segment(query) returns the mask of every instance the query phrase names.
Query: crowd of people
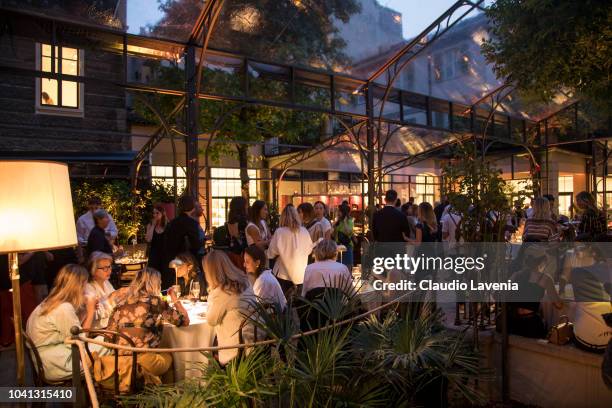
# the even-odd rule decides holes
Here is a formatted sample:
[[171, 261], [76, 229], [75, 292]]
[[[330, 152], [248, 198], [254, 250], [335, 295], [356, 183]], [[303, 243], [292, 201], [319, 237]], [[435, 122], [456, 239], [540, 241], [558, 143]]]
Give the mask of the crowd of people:
[[[182, 294], [190, 293], [191, 282], [199, 282], [200, 296], [208, 296], [207, 324], [214, 327], [218, 344], [222, 346], [255, 341], [253, 323], [254, 301], [283, 310], [289, 301], [328, 287], [350, 288], [356, 244], [355, 224], [348, 201], [337, 207], [336, 218], [330, 221], [326, 204], [320, 201], [286, 206], [281, 212], [276, 230], [270, 228], [268, 205], [259, 199], [251, 204], [242, 197], [232, 198], [226, 223], [215, 230], [213, 245], [206, 245], [207, 237], [199, 223], [203, 208], [195, 198], [185, 195], [179, 199], [176, 218], [168, 219], [164, 205], [154, 205], [151, 221], [146, 227], [145, 237], [148, 244], [148, 263], [125, 288], [113, 286], [114, 259], [124, 251], [117, 243], [117, 228], [112, 218], [101, 206], [101, 201], [95, 197], [90, 200], [88, 211], [77, 219], [78, 249], [24, 254], [19, 257], [22, 278], [23, 308], [27, 334], [40, 350], [47, 378], [58, 379], [71, 375], [71, 350], [64, 342], [74, 325], [87, 331], [104, 328], [125, 334], [137, 347], [159, 348], [164, 323], [182, 326], [189, 324], [189, 315], [178, 298], [176, 282]], [[384, 205], [373, 215], [370, 239], [376, 242], [404, 242], [410, 244], [445, 242], [452, 245], [462, 241], [461, 225], [467, 214], [463, 214], [444, 199], [434, 207], [425, 201], [417, 205], [410, 199], [402, 205], [395, 190], [388, 190], [384, 197]], [[536, 197], [527, 211], [517, 208], [508, 218], [508, 231], [523, 225], [523, 242], [552, 242], [562, 240], [563, 221], [553, 213], [552, 197]], [[595, 240], [607, 231], [605, 216], [597, 208], [591, 194], [584, 192], [577, 195], [576, 204], [583, 214], [574, 237], [578, 240]], [[524, 266], [514, 278], [526, 282], [542, 299], [546, 292], [560, 303], [553, 281], [542, 278], [550, 264], [546, 255], [529, 254], [525, 259]], [[516, 303], [510, 309], [510, 328], [512, 332], [540, 338], [544, 333], [537, 304]], [[138, 363], [150, 382], [159, 383], [171, 367], [172, 355], [160, 353], [144, 353], [138, 356]], [[238, 355], [238, 349], [224, 349], [217, 355], [220, 364], [226, 364]], [[589, 336], [581, 345], [596, 351], [604, 347]], [[95, 354], [100, 360], [96, 370], [103, 370], [107, 351], [98, 347]], [[3, 319], [2, 345], [10, 343], [10, 328]], [[7, 296], [3, 296], [1, 306], [5, 310]]]

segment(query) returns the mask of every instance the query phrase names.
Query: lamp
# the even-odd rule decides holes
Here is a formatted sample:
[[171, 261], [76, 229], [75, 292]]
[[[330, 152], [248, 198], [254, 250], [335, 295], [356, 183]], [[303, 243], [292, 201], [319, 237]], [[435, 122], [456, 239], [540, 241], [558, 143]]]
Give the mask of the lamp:
[[21, 315], [20, 288], [18, 262], [18, 252], [24, 252], [55, 249], [73, 246], [77, 243], [68, 170], [66, 164], [40, 161], [0, 161], [0, 203], [0, 253], [9, 253], [9, 272], [12, 283], [13, 301], [13, 311], [17, 364], [17, 381], [19, 385], [25, 385], [24, 346], [21, 332], [22, 328]]
[[179, 267], [183, 265], [183, 261], [177, 258], [175, 258], [169, 262], [169, 268], [174, 269], [175, 271], [175, 284], [178, 285], [178, 281], [177, 270]]

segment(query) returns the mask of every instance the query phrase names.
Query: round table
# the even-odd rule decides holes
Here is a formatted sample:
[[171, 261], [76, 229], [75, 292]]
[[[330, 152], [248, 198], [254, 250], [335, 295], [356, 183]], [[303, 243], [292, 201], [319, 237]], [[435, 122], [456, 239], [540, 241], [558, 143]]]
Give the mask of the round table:
[[[191, 301], [182, 300], [183, 305], [188, 313], [190, 322], [189, 326], [178, 327], [168, 324], [164, 325], [160, 347], [167, 348], [202, 347], [212, 346], [214, 335], [214, 328], [207, 324], [205, 316], [208, 306], [207, 302], [199, 302], [194, 305]], [[201, 377], [201, 371], [194, 367], [194, 363], [200, 363], [207, 364], [208, 360], [206, 355], [201, 352], [177, 352], [173, 354], [174, 371], [175, 381], [179, 381], [188, 378]]]

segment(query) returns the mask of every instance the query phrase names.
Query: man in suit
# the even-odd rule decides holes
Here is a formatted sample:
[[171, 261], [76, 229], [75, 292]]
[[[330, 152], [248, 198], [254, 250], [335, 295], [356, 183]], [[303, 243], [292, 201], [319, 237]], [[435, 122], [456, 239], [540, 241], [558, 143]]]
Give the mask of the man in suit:
[[410, 227], [406, 216], [395, 208], [395, 204], [397, 199], [397, 192], [394, 190], [388, 190], [385, 195], [385, 206], [374, 214], [373, 219], [373, 237], [376, 242], [401, 242], [405, 241], [404, 236], [408, 237], [410, 233]]
[[179, 200], [179, 207], [180, 215], [173, 219], [167, 226], [165, 232], [166, 236], [164, 254], [162, 255], [164, 271], [162, 271], [162, 285], [164, 289], [169, 287], [175, 284], [175, 271], [169, 267], [169, 263], [181, 253], [188, 251], [197, 259], [199, 250], [202, 245], [199, 234], [198, 223], [195, 218], [195, 215], [198, 210], [198, 203], [192, 196], [184, 195]]

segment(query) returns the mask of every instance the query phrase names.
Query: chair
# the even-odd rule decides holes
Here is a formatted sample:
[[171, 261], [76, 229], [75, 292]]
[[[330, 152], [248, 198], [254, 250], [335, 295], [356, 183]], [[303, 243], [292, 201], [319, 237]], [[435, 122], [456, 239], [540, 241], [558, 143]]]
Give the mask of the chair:
[[[118, 368], [119, 360], [119, 350], [114, 348], [114, 358], [113, 389], [110, 390], [100, 384], [96, 383], [96, 389], [101, 396], [113, 399], [122, 394], [119, 389], [119, 372]], [[114, 343], [120, 338], [124, 339], [128, 343], [130, 347], [135, 347], [135, 342], [125, 334], [114, 331], [102, 329], [82, 329], [81, 332], [91, 336], [102, 336]], [[133, 352], [131, 366], [132, 365], [130, 386], [128, 391], [123, 393], [123, 395], [132, 394], [139, 389], [137, 382], [138, 381], [137, 374], [138, 363], [137, 360], [137, 352]], [[85, 343], [86, 351], [91, 361], [94, 361], [93, 356], [88, 347], [88, 343]]]
[[34, 385], [38, 387], [50, 386], [65, 387], [69, 387], [73, 386], [72, 381], [72, 374], [66, 377], [58, 380], [54, 380], [48, 379], [45, 375], [42, 360], [37, 348], [24, 331], [22, 331], [22, 335], [25, 341], [25, 344], [29, 351], [26, 355], [31, 369], [34, 380]]

